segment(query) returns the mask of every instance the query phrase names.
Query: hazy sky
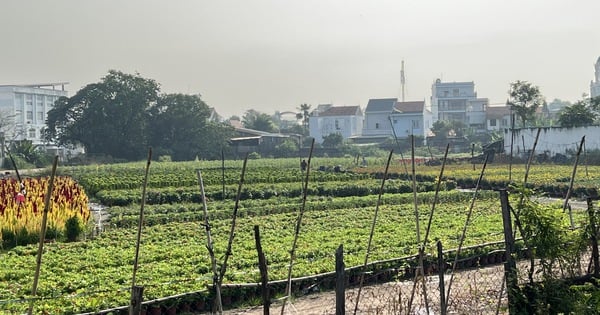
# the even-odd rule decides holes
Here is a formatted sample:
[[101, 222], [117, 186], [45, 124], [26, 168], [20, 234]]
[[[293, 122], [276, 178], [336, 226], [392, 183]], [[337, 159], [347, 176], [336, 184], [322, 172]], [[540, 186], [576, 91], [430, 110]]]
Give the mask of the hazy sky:
[[600, 55], [600, 0], [459, 0], [333, 1], [257, 0], [215, 1], [199, 0], [96, 0], [54, 0], [50, 1], [4, 0], [0, 4], [0, 84], [14, 84], [67, 81], [70, 96], [89, 83], [98, 82], [111, 69], [132, 73], [137, 72], [160, 83], [163, 92], [200, 93], [204, 101], [224, 116], [240, 115], [251, 108], [267, 113], [294, 110], [300, 103], [366, 106], [369, 98], [399, 97], [401, 60], [405, 60], [406, 100], [429, 100], [432, 84], [437, 77], [445, 81], [474, 81], [479, 97], [489, 97], [491, 104], [505, 102], [510, 81], [523, 80], [536, 84], [549, 101], [555, 98], [574, 101], [589, 91], [589, 85], [594, 76], [593, 65]]

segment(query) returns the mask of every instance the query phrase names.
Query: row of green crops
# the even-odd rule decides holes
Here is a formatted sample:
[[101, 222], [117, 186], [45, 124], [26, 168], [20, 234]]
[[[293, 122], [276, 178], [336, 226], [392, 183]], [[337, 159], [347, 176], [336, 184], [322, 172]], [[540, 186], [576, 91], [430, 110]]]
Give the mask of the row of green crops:
[[[144, 221], [147, 226], [172, 222], [204, 221], [203, 205], [194, 203], [182, 203], [180, 204], [171, 204], [149, 205], [145, 207]], [[257, 216], [263, 216], [280, 213], [296, 213], [300, 207], [300, 202], [298, 198], [279, 197], [271, 199], [244, 200], [239, 203], [238, 217]], [[355, 196], [343, 198], [323, 197], [309, 197], [304, 208], [308, 211], [337, 210], [377, 206], [378, 198], [377, 194], [368, 196]], [[111, 215], [110, 224], [114, 227], [132, 227], [138, 225], [139, 206], [126, 206], [124, 207], [113, 207], [109, 210]], [[213, 201], [207, 204], [207, 208], [210, 220], [231, 219], [234, 202], [229, 200], [224, 202]], [[468, 202], [474, 197], [472, 193], [456, 191], [439, 192], [438, 203], [447, 203]], [[388, 194], [381, 197], [381, 204], [391, 206], [414, 203], [412, 194]], [[435, 197], [435, 192], [425, 192], [417, 195], [417, 202], [425, 209], [431, 205]], [[478, 200], [485, 200], [497, 198], [497, 192], [483, 191], [478, 196]]]
[[[368, 179], [364, 180], [317, 182], [307, 188], [308, 195], [315, 196], [346, 197], [351, 196], [365, 196], [378, 194], [381, 187], [381, 180]], [[255, 199], [268, 199], [274, 197], [298, 197], [302, 195], [303, 187], [297, 183], [263, 184], [244, 185], [240, 193], [240, 200]], [[191, 202], [201, 202], [201, 193], [198, 187], [172, 187], [159, 189], [154, 188], [147, 191], [146, 204], [157, 204]], [[97, 193], [96, 197], [102, 204], [112, 206], [122, 206], [141, 202], [141, 189], [127, 189], [125, 190], [104, 190]], [[235, 199], [237, 192], [237, 186], [231, 185], [225, 187], [225, 196], [221, 187], [215, 186], [206, 187], [205, 192], [206, 196], [212, 200]], [[384, 187], [384, 193], [407, 193], [412, 192], [412, 182], [388, 180]], [[437, 185], [432, 182], [421, 182], [416, 185], [417, 192], [435, 191]], [[452, 190], [457, 186], [452, 182], [443, 182], [440, 186], [440, 190]]]
[[[92, 311], [128, 303], [128, 287], [131, 275], [136, 228], [111, 229], [96, 239], [77, 243], [57, 243], [47, 244], [39, 287], [40, 296], [53, 297], [37, 304], [37, 310], [44, 308], [50, 313], [63, 313]], [[149, 299], [204, 289], [210, 280], [210, 267], [203, 227], [197, 222], [181, 222], [149, 226], [144, 229], [138, 274], [139, 284], [145, 286], [145, 299]], [[308, 211], [305, 215], [297, 250], [297, 260], [293, 272], [294, 278], [334, 270], [334, 253], [339, 244], [344, 244], [346, 265], [351, 266], [363, 264], [372, 219], [375, 209], [372, 205], [366, 207]], [[259, 278], [253, 232], [254, 225], [260, 226], [263, 246], [269, 265], [270, 279], [282, 279], [286, 276], [296, 214], [292, 212], [263, 216], [239, 218], [229, 266], [225, 283], [256, 282]], [[413, 203], [381, 206], [374, 236], [371, 260], [380, 260], [415, 254], [417, 247]], [[5, 253], [0, 261], [0, 295], [8, 300], [28, 295], [35, 263], [35, 247], [18, 247]], [[502, 240], [502, 224], [497, 197], [477, 200], [472, 223], [468, 230], [465, 246]], [[438, 206], [432, 227], [431, 240], [441, 239], [447, 249], [457, 246], [467, 213], [464, 201], [446, 201]], [[230, 219], [216, 219], [211, 222], [217, 257], [222, 261], [230, 225]], [[429, 205], [419, 207], [422, 229], [427, 224]], [[24, 311], [24, 304], [13, 303], [0, 306], [10, 310]], [[86, 304], [93, 299], [97, 304]]]

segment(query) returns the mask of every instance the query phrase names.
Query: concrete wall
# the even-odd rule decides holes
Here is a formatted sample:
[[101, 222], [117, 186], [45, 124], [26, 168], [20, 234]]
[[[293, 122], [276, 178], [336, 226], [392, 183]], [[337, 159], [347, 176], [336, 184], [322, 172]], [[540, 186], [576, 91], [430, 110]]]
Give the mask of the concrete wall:
[[[567, 151], [576, 152], [583, 136], [585, 136], [585, 146], [586, 150], [600, 149], [600, 126], [591, 126], [587, 127], [570, 128], [556, 127], [550, 127], [542, 128], [535, 151], [537, 155], [546, 152], [551, 156], [558, 154], [567, 154]], [[538, 128], [524, 128], [515, 130], [513, 142], [513, 152], [516, 154], [524, 154], [533, 148]], [[511, 133], [509, 129], [504, 129], [504, 146], [507, 153], [510, 149], [511, 137]]]

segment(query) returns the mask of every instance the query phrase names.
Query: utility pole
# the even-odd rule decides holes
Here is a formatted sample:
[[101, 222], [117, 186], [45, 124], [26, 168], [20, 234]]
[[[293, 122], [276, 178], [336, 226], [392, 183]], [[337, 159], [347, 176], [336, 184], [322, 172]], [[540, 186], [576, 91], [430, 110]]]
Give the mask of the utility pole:
[[404, 64], [404, 60], [402, 60], [401, 65], [400, 84], [401, 82], [401, 99], [403, 103], [405, 100], [405, 77]]

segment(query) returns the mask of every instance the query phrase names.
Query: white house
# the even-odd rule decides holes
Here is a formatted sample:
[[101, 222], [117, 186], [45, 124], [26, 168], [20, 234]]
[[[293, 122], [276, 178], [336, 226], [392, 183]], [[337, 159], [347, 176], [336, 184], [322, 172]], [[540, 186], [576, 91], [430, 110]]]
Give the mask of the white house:
[[343, 136], [344, 139], [348, 139], [352, 137], [360, 135], [363, 127], [363, 114], [360, 106], [343, 106], [319, 105], [318, 110], [313, 111], [309, 119], [309, 135], [314, 138], [317, 143], [323, 143], [323, 138], [331, 134], [337, 133]]
[[0, 116], [4, 118], [9, 118], [9, 122], [4, 125], [0, 126], [0, 131], [4, 134], [4, 139], [9, 141], [16, 140], [31, 140], [34, 145], [44, 144], [43, 135], [48, 111], [53, 108], [55, 101], [60, 97], [69, 95], [64, 87], [67, 83], [49, 83], [47, 84], [13, 85], [0, 85]]
[[492, 131], [496, 131], [505, 129], [510, 128], [511, 118], [510, 106], [488, 106], [486, 112], [486, 126], [487, 130]]
[[412, 101], [410, 102], [397, 102], [389, 116], [390, 116], [396, 137], [401, 138], [407, 138], [412, 135], [423, 137], [425, 139], [430, 131], [432, 116], [430, 111], [426, 107], [424, 101]]
[[362, 133], [362, 137], [386, 137], [393, 136], [392, 125], [390, 120], [390, 116], [393, 112], [398, 98], [385, 98], [383, 99], [370, 99], [365, 110], [365, 116]]

